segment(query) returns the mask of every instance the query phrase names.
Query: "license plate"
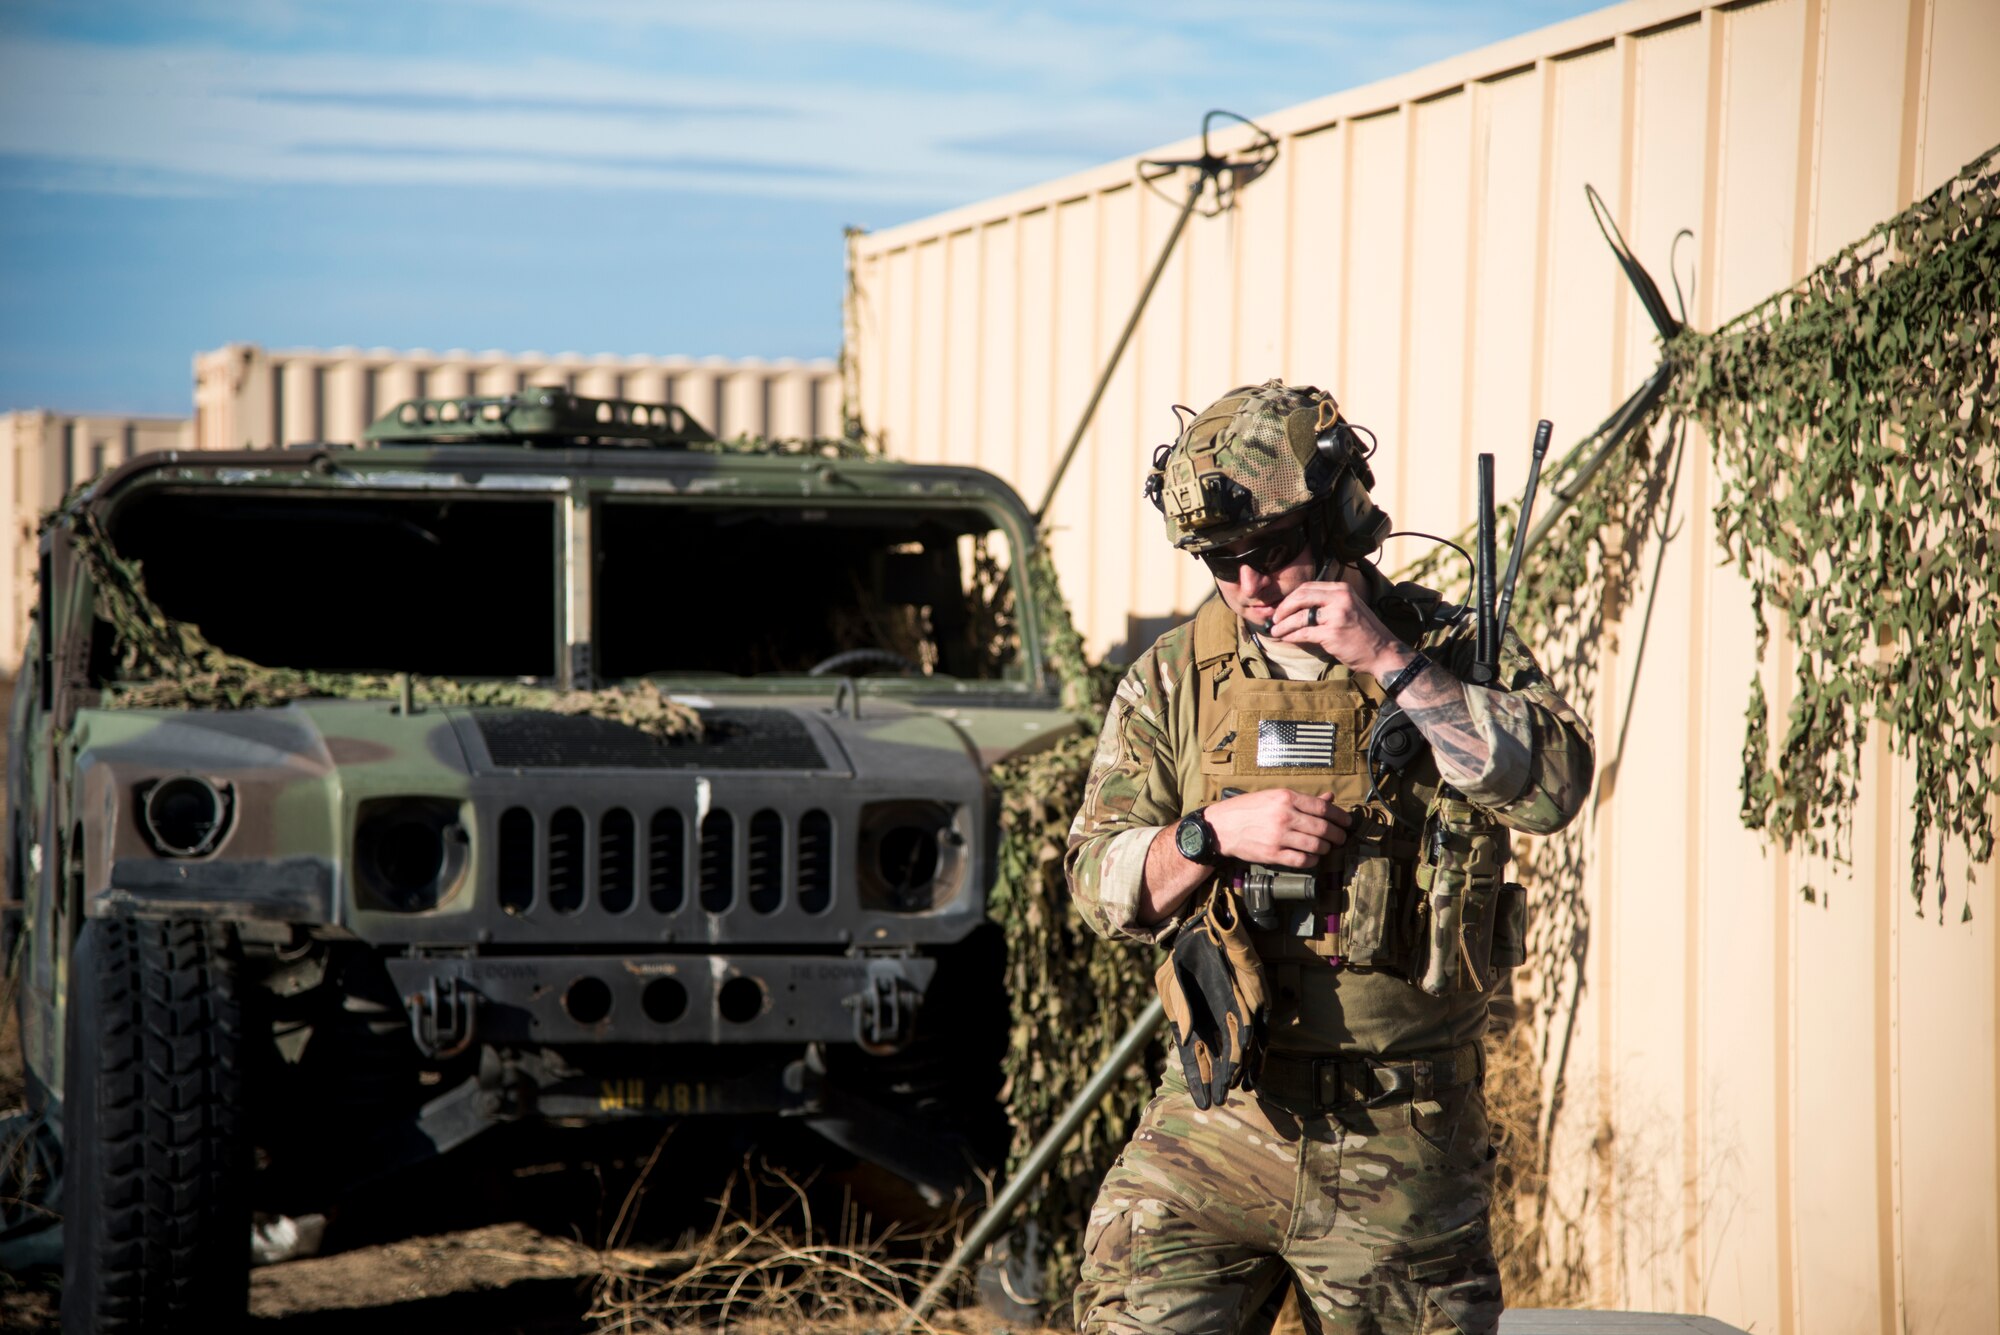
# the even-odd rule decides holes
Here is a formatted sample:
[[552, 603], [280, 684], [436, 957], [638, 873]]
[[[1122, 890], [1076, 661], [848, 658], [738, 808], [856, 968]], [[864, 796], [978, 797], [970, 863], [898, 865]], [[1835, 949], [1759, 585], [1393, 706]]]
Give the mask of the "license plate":
[[608, 1112], [623, 1111], [653, 1113], [705, 1113], [711, 1104], [711, 1087], [705, 1082], [679, 1081], [656, 1081], [643, 1078], [602, 1080], [599, 1085], [599, 1109]]

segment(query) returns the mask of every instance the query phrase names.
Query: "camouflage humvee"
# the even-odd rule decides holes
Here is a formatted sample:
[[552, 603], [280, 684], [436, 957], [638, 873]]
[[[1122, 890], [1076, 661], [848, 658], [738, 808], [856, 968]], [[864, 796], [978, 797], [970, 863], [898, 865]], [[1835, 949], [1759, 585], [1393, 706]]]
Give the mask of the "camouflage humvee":
[[788, 1113], [938, 1198], [963, 1181], [969, 1148], [953, 1125], [993, 1113], [994, 1050], [933, 1022], [948, 1005], [964, 1025], [1000, 956], [985, 910], [996, 842], [987, 766], [1075, 731], [1041, 651], [1041, 617], [1025, 574], [1034, 524], [1011, 488], [975, 468], [900, 465], [829, 445], [788, 451], [721, 447], [680, 411], [547, 392], [402, 405], [357, 445], [143, 456], [93, 483], [53, 515], [41, 533], [39, 606], [17, 687], [8, 775], [10, 923], [31, 1102], [62, 1139], [66, 1329], [192, 1329], [242, 1310], [251, 1213], [323, 1210], [348, 1187], [450, 1151], [500, 1123]]

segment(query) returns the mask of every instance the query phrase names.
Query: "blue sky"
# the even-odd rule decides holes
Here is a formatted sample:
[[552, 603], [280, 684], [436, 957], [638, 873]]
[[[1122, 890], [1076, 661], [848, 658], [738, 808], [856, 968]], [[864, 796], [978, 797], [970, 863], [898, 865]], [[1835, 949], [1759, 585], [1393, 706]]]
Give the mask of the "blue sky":
[[825, 357], [838, 351], [843, 226], [885, 227], [1178, 139], [1215, 105], [1257, 116], [1596, 8], [1585, 0], [1433, 0], [1241, 4], [1172, 0], [1007, 4], [866, 0], [153, 0], [7, 0], [0, 4], [0, 409], [188, 413], [193, 353], [229, 343]]

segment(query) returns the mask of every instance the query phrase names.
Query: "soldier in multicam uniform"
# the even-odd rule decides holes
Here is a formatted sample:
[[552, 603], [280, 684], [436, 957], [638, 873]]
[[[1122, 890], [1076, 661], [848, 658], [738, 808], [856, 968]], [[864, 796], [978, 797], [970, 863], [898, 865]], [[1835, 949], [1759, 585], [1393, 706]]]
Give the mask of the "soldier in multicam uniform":
[[1503, 881], [1508, 828], [1541, 835], [1561, 829], [1584, 805], [1593, 765], [1589, 730], [1510, 634], [1492, 687], [1467, 685], [1472, 619], [1417, 584], [1391, 585], [1369, 560], [1389, 531], [1359, 439], [1323, 391], [1274, 382], [1226, 394], [1158, 452], [1146, 492], [1165, 513], [1170, 540], [1208, 563], [1220, 595], [1142, 654], [1115, 693], [1067, 852], [1069, 881], [1083, 918], [1101, 935], [1170, 946], [1159, 976], [1177, 1055], [1090, 1213], [1076, 1314], [1082, 1332], [1234, 1332], [1270, 1305], [1289, 1269], [1309, 1328], [1375, 1332], [1495, 1329], [1503, 1301], [1487, 1226], [1493, 1153], [1482, 1090], [1488, 997], [1505, 967], [1521, 961], [1522, 890]]

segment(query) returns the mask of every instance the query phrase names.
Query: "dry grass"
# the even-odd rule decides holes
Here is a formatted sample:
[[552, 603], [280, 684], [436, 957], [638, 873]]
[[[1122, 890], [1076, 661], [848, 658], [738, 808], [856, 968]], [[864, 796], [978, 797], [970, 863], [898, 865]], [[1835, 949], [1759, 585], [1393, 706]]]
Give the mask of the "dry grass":
[[[805, 1329], [852, 1335], [885, 1335], [903, 1329], [912, 1299], [956, 1243], [967, 1215], [922, 1232], [897, 1223], [879, 1228], [853, 1208], [842, 1209], [830, 1228], [814, 1215], [812, 1184], [768, 1163], [745, 1162], [716, 1201], [716, 1215], [706, 1231], [665, 1252], [634, 1248], [623, 1243], [653, 1163], [620, 1210], [613, 1245], [602, 1253], [590, 1315], [600, 1330], [625, 1335], [662, 1335], [691, 1331], [734, 1331], [752, 1335], [793, 1335]], [[1567, 1307], [1580, 1302], [1586, 1279], [1570, 1258], [1551, 1255], [1542, 1075], [1527, 1025], [1490, 1037], [1486, 1095], [1499, 1146], [1492, 1214], [1494, 1249], [1510, 1307]], [[996, 1330], [998, 1317], [971, 1310], [936, 1314], [914, 1328], [939, 1334]], [[1288, 1309], [1274, 1334], [1303, 1328]]]
[[18, 968], [8, 970], [4, 979], [0, 979], [0, 1114], [24, 1107], [26, 1088], [16, 1000], [20, 979]]
[[[0, 1206], [0, 1234], [32, 1230], [56, 1218], [47, 1201], [55, 1170], [52, 1148], [44, 1138], [8, 1136], [0, 1145]], [[20, 981], [18, 971], [11, 971], [0, 984], [0, 1117], [24, 1116], [25, 1088], [15, 1000]], [[24, 1120], [13, 1124], [16, 1131], [27, 1125]]]
[[926, 1228], [895, 1222], [880, 1227], [843, 1194], [831, 1222], [816, 1213], [813, 1180], [761, 1159], [744, 1161], [715, 1200], [716, 1212], [705, 1232], [666, 1252], [631, 1247], [625, 1242], [668, 1137], [663, 1136], [613, 1223], [610, 1246], [604, 1249], [588, 1315], [600, 1331], [629, 1335], [690, 1331], [795, 1332], [799, 1331], [890, 1332], [904, 1327], [944, 1335], [968, 1328], [949, 1314], [914, 1320], [910, 1304], [955, 1246], [971, 1216], [964, 1210]]
[[1543, 1122], [1545, 1111], [1542, 1072], [1527, 1025], [1518, 1023], [1489, 1038], [1485, 1089], [1489, 1118], [1500, 1142], [1491, 1214], [1494, 1249], [1509, 1307], [1569, 1307], [1583, 1298], [1586, 1278], [1572, 1258], [1552, 1257], [1548, 1240], [1549, 1184]]

